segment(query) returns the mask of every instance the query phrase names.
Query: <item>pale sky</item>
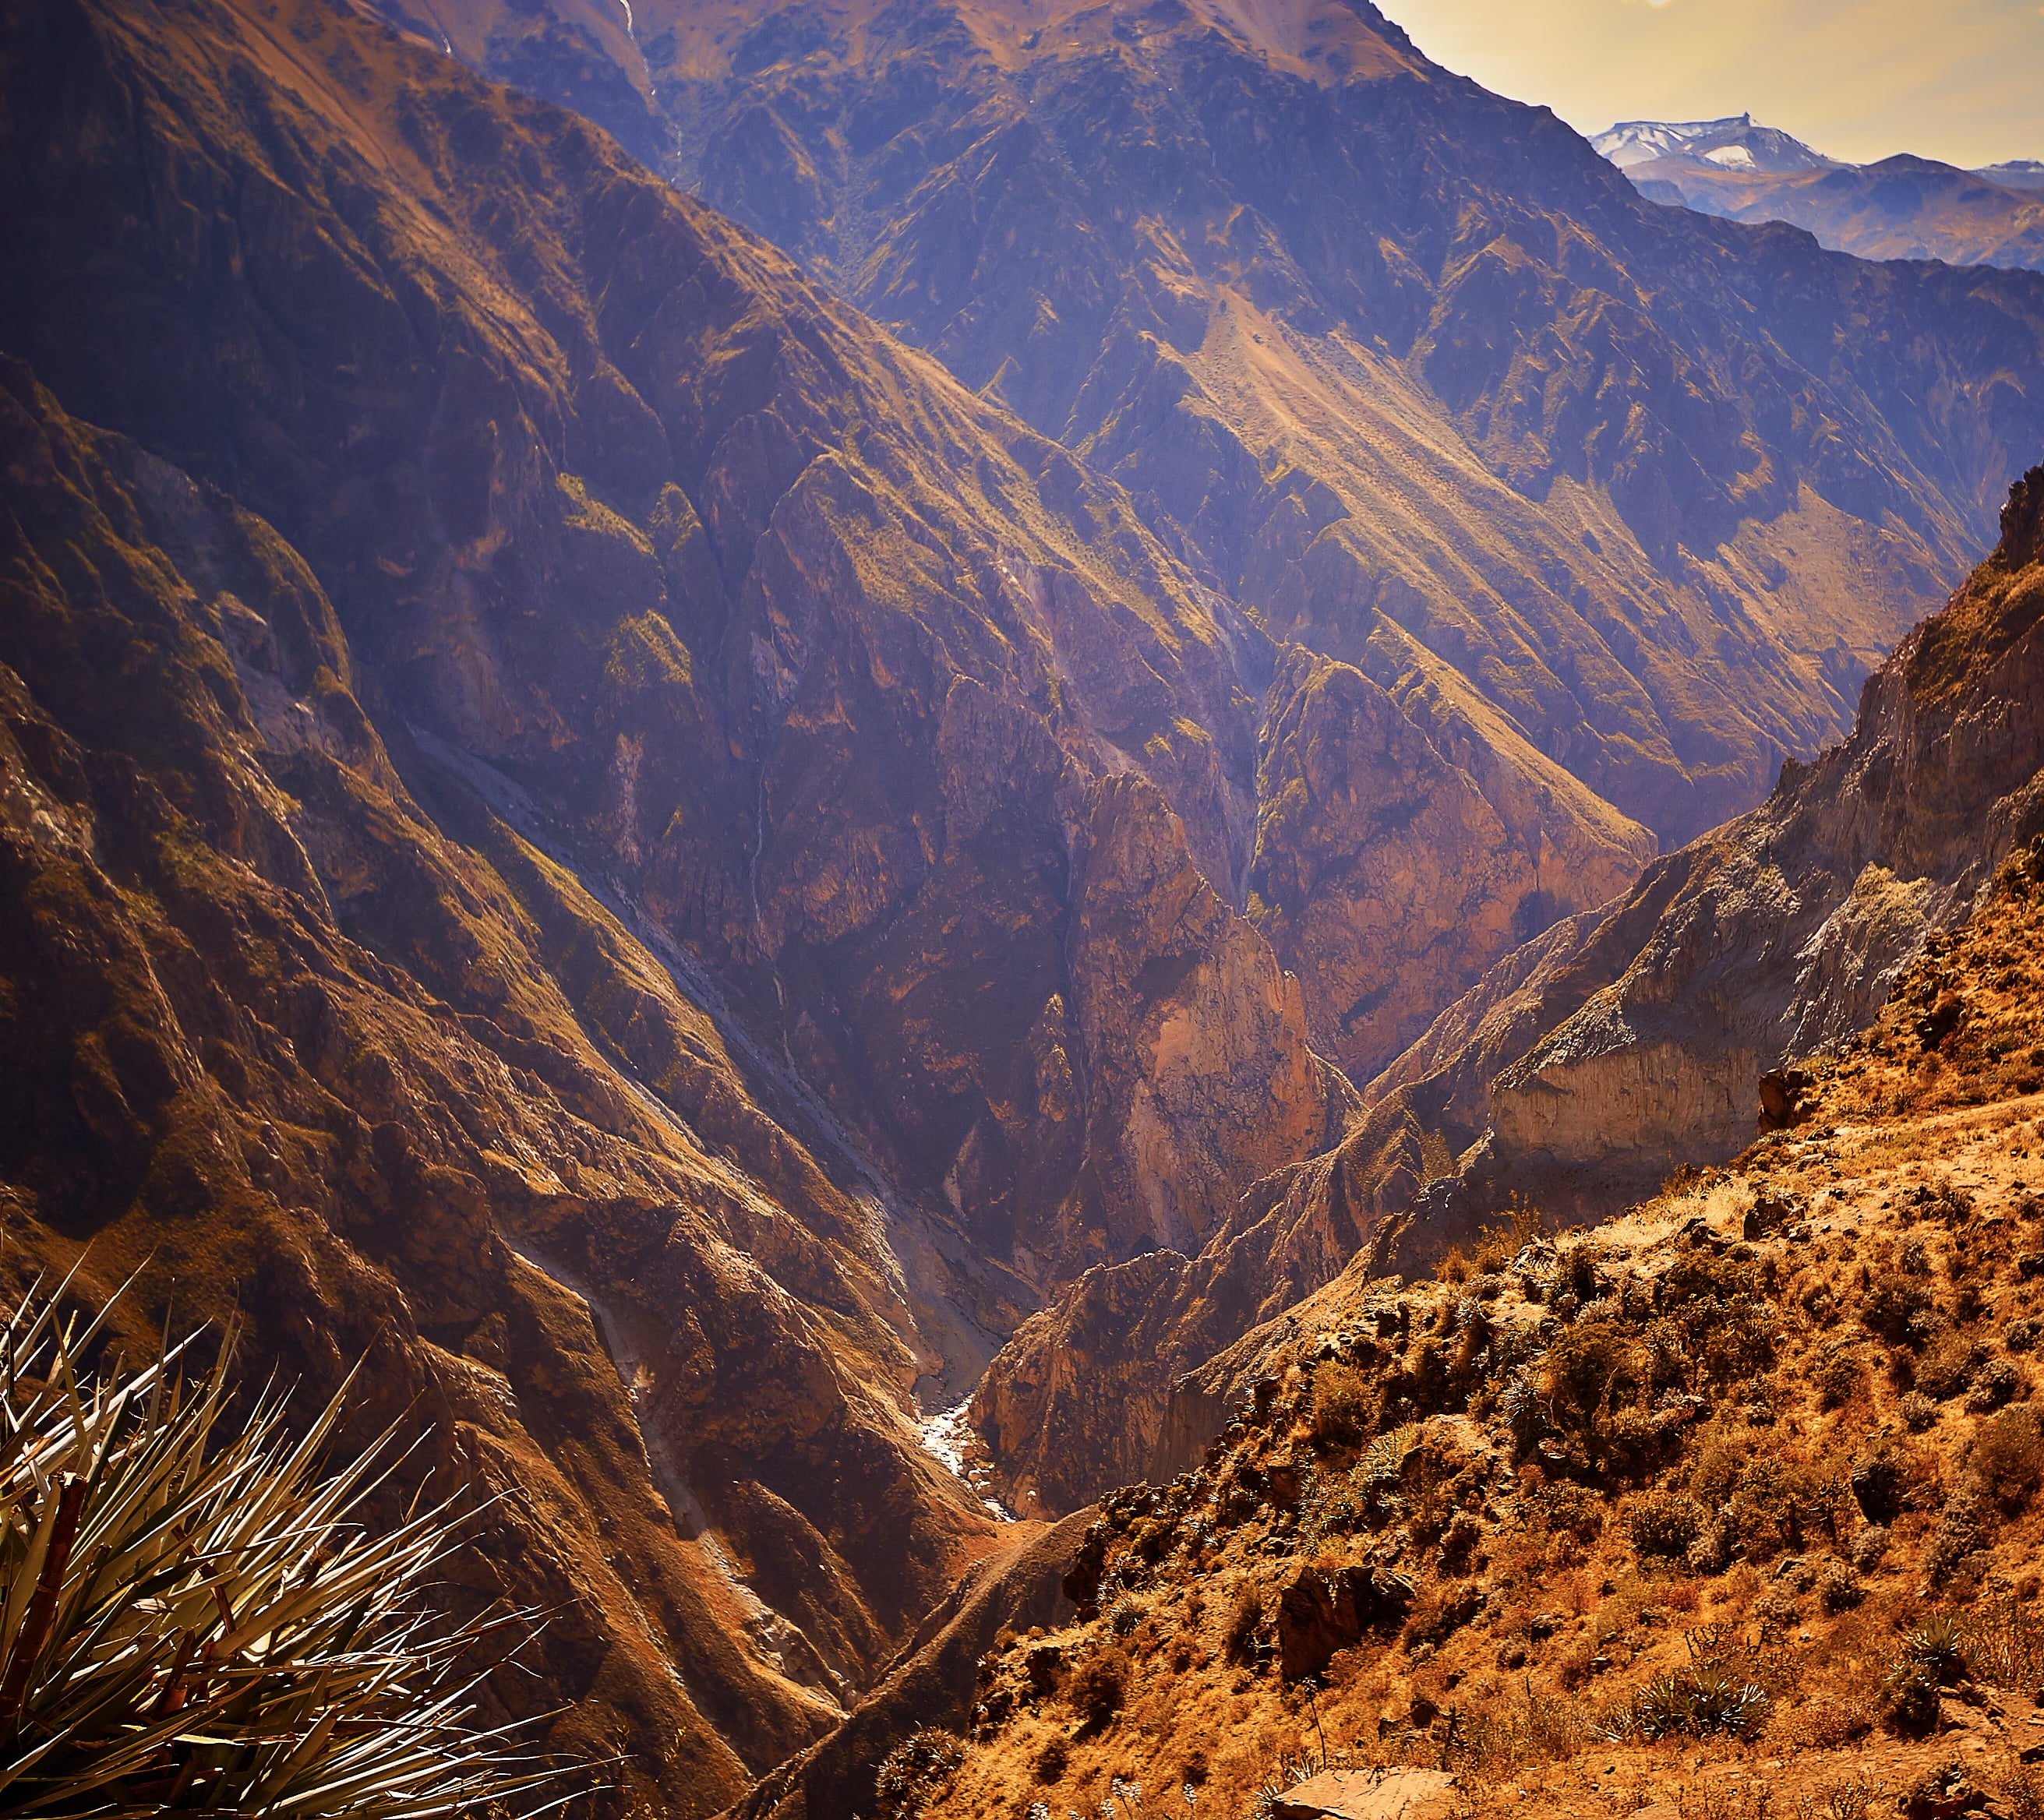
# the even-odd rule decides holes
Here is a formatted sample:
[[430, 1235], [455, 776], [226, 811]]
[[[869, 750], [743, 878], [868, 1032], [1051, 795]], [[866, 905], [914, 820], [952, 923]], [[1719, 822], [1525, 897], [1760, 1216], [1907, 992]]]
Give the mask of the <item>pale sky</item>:
[[1829, 155], [1860, 163], [1905, 151], [1969, 167], [2012, 158], [2044, 158], [2044, 6], [2036, 0], [1376, 0], [1432, 60], [1510, 98], [1546, 105], [1586, 134], [1626, 119], [1698, 120], [1751, 111], [1758, 123], [1782, 129]]

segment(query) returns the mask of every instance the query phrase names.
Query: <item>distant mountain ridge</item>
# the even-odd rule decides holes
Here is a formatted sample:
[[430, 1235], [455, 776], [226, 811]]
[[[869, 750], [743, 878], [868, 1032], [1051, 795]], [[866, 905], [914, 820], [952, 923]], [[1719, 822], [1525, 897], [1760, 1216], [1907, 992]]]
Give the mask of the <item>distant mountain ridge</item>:
[[1840, 161], [1828, 158], [1780, 129], [1757, 126], [1750, 113], [1712, 121], [1681, 123], [1646, 121], [1620, 122], [1591, 139], [1593, 148], [1623, 171], [1670, 156], [1692, 156], [1725, 168], [1776, 174], [1836, 167]]
[[1825, 247], [1870, 259], [1936, 259], [1954, 264], [2044, 270], [2044, 162], [2022, 160], [1970, 171], [1910, 154], [1899, 154], [1862, 166], [1831, 158], [1777, 129], [1758, 126], [1749, 114], [1702, 122], [1623, 121], [1594, 136], [1591, 144], [1651, 200], [1743, 222], [1783, 221], [1811, 230]]

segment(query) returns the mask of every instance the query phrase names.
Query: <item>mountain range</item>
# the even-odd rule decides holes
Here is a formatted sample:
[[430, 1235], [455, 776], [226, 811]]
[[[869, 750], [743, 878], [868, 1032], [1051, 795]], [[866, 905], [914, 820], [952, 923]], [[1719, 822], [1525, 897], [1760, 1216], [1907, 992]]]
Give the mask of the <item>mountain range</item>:
[[1760, 127], [1743, 114], [1709, 122], [1620, 122], [1590, 142], [1653, 200], [1740, 221], [1785, 221], [1808, 229], [1826, 247], [1877, 259], [1937, 259], [1952, 264], [2041, 269], [2044, 262], [2044, 166], [2026, 159], [1971, 170], [1903, 153], [1861, 166], [1827, 157], [1777, 129]]
[[[0, 821], [5, 1263], [99, 1301], [131, 1275], [135, 1340], [168, 1309], [241, 1327], [245, 1368], [335, 1389], [359, 1358], [357, 1430], [421, 1436], [393, 1496], [455, 1487], [478, 1513], [446, 1595], [552, 1613], [494, 1700], [565, 1758], [613, 1763], [601, 1811], [717, 1814], [780, 1766], [878, 1742], [922, 1645], [1066, 1532], [1013, 1530], [1201, 1455], [1231, 1407], [1200, 1369], [1344, 1274], [1424, 1268], [1521, 1193], [1584, 1218], [1747, 1142], [1762, 1075], [1853, 1030], [2035, 819], [2018, 618], [1937, 610], [1995, 536], [2009, 483], [2044, 445], [2044, 276], [1853, 259], [1795, 231], [1659, 208], [1558, 121], [1442, 71], [1362, 0], [1093, 6], [470, 6], [382, 13], [335, 0], [25, 0], [0, 33]], [[965, 1478], [929, 1444], [943, 1411], [970, 1435]]]

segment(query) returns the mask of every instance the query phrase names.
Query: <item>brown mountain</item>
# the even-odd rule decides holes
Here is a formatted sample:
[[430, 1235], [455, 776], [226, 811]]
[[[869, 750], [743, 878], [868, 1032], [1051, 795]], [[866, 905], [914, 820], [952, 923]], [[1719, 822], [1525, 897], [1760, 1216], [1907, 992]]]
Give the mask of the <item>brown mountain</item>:
[[[649, 117], [670, 136], [663, 168], [793, 253], [830, 285], [1130, 488], [1147, 524], [1278, 635], [1350, 666], [1357, 684], [1316, 691], [1318, 727], [1402, 781], [1384, 804], [1320, 798], [1313, 766], [1276, 827], [1327, 842], [1260, 863], [1240, 899], [1302, 983], [1316, 1042], [1359, 1077], [1376, 1071], [1514, 941], [1607, 898], [1651, 855], [1758, 801], [1785, 754], [1806, 757], [1845, 731], [1857, 682], [1988, 541], [1993, 505], [2042, 432], [2036, 280], [1874, 269], [1829, 258], [1794, 235], [1743, 232], [1647, 206], [1573, 133], [1439, 69], [1362, 0], [868, 6], [810, 0], [635, 1], [628, 36], [607, 0], [553, 0], [500, 11], [490, 0], [391, 1], [398, 17], [500, 76], [582, 106], [603, 66], [629, 100], [602, 117], [642, 143]], [[1410, 793], [1465, 831], [1430, 876], [1369, 847]], [[1423, 954], [1358, 937], [1412, 904]]]
[[1785, 172], [1745, 170], [1679, 152], [1627, 166], [1626, 175], [1650, 198], [1744, 222], [1782, 221], [1807, 228], [1825, 246], [1871, 259], [1938, 259], [1953, 264], [2044, 270], [2044, 196], [1992, 182], [1988, 175], [1911, 155], [1896, 155], [1867, 165]]
[[786, 259], [655, 179], [582, 121], [494, 88], [345, 8], [109, 7], [39, 0], [0, 39], [6, 264], [5, 692], [6, 1256], [17, 1275], [86, 1259], [85, 1294], [143, 1269], [143, 1311], [247, 1316], [246, 1364], [328, 1386], [368, 1350], [361, 1421], [415, 1423], [436, 1484], [505, 1495], [455, 1577], [554, 1612], [515, 1697], [571, 1758], [626, 1753], [609, 1809], [714, 1812], [868, 1687], [995, 1528], [976, 1498], [917, 1442], [929, 1399], [960, 1388], [1043, 1292], [1097, 1260], [1205, 1240], [1254, 1181], [1338, 1137], [1354, 1092], [1309, 1046], [1301, 998], [1261, 935], [1207, 881], [1242, 870], [1254, 839], [1255, 697], [1270, 646], [1146, 532], [1123, 492], [803, 280]]
[[[922, 1683], [900, 1653], [969, 1562], [1016, 1546], [916, 1430], [1019, 1332], [978, 1405], [1008, 1470], [1054, 1509], [1185, 1437], [1169, 1380], [1377, 1245], [1461, 1146], [1460, 1075], [1433, 1068], [1362, 1106], [1339, 1064], [1375, 1066], [1473, 981], [1526, 1044], [1575, 1008], [1535, 966], [1602, 966], [1660, 900], [1588, 922], [1652, 853], [1641, 815], [1705, 817], [1823, 730], [1838, 681], [1785, 629], [1814, 601], [1869, 654], [1967, 536], [1962, 500], [2031, 423], [2036, 286], [1879, 272], [1729, 226], [1683, 242], [1622, 186], [1596, 191], [1603, 229], [1694, 265], [1609, 309], [1567, 271], [1616, 282], [1612, 247], [1537, 191], [1439, 189], [1481, 244], [1443, 238], [1432, 175], [1347, 296], [1411, 304], [1404, 345], [1307, 315], [1335, 271], [1262, 236], [1283, 208], [1198, 202], [1197, 341], [1100, 315], [1067, 405], [1122, 385], [1091, 431], [1053, 440], [1020, 378], [974, 390], [570, 113], [482, 83], [451, 59], [346, 6], [32, 0], [0, 34], [0, 347], [7, 351], [3, 548], [5, 1247], [16, 1277], [83, 1262], [86, 1296], [140, 1269], [145, 1311], [247, 1312], [246, 1365], [328, 1385], [367, 1352], [361, 1423], [411, 1422], [436, 1484], [501, 1497], [453, 1573], [462, 1599], [509, 1595], [555, 1612], [516, 1699], [571, 1757], [624, 1753], [609, 1811], [714, 1812], [872, 1691]], [[1251, 29], [1232, 14], [1162, 16], [1155, 48], [1074, 14], [1069, 59], [1015, 42], [1017, 71], [1070, 75], [1089, 131], [1158, 56], [1250, 83], [1231, 145], [1278, 99], [1365, 109], [1379, 179], [1458, 108], [1497, 180], [1554, 130], [1424, 66], [1370, 14], [1304, 13]], [[1829, 560], [1744, 593], [1739, 500], [1878, 582], [1867, 607]], [[1587, 580], [1608, 553], [1639, 609], [1628, 644]], [[1067, 317], [1080, 321], [1093, 229], [1075, 216]], [[688, 54], [757, 18], [691, 11]], [[942, 1644], [943, 1698], [993, 1601]], [[1209, 424], [1175, 492], [1151, 468]], [[1653, 506], [1679, 441], [1701, 478]], [[1577, 359], [1619, 323], [1623, 372]], [[824, 1745], [802, 1775], [835, 1787], [847, 1760]], [[1589, 342], [1543, 340], [1560, 299]], [[1168, 305], [1162, 254], [1136, 276]]]

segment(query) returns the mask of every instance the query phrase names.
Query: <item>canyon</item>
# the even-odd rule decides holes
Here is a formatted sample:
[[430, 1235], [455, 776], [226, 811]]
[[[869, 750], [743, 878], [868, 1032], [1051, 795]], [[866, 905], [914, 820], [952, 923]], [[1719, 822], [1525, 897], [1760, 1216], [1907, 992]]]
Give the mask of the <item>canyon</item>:
[[[351, 1434], [420, 1436], [393, 1498], [455, 1489], [475, 1511], [446, 1596], [550, 1612], [490, 1711], [569, 1761], [614, 1761], [598, 1810], [705, 1815], [868, 1774], [899, 1719], [1005, 1624], [1054, 1615], [1049, 1565], [1095, 1498], [1200, 1458], [1239, 1386], [1210, 1365], [1347, 1275], [1420, 1269], [1524, 1194], [1587, 1218], [1748, 1142], [1762, 1073], [1855, 1031], [2034, 823], [2034, 484], [2004, 509], [2000, 552], [1919, 631], [1988, 541], [2008, 481], [2044, 446], [2044, 277], [1865, 263], [1796, 234], [1661, 209], [1554, 121], [1442, 71], [1366, 5], [824, 8], [375, 10], [324, 0], [32, 0], [0, 34], [0, 1263], [98, 1304], [130, 1277], [129, 1340], [171, 1313], [239, 1330], [240, 1369], [331, 1392], [362, 1360]], [[970, 1482], [924, 1445], [933, 1415], [963, 1406]]]

